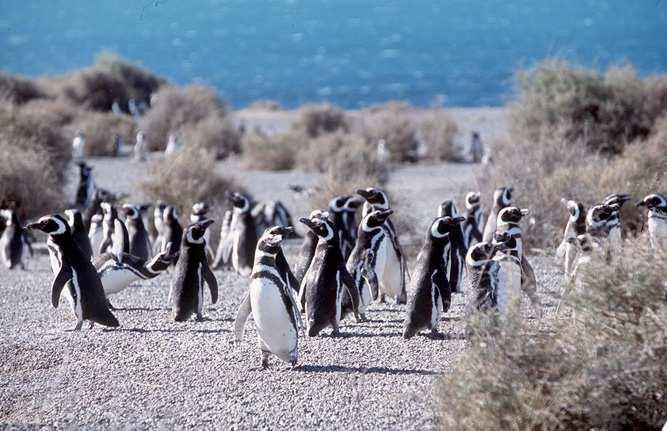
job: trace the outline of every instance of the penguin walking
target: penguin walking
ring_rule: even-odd
[[[481,205],[481,194],[478,192],[468,192],[465,197],[465,208],[464,217],[467,219],[462,223],[463,232],[464,246],[466,250],[476,243],[482,241],[482,231],[484,223],[483,219],[484,217]]]
[[[350,296],[353,314],[359,322],[359,294],[352,278],[345,268],[345,264],[340,251],[333,224],[328,218],[301,218],[300,222],[304,224],[318,236],[318,242],[314,256],[301,284],[299,292],[300,303],[305,296],[305,309],[307,333],[309,337],[317,336],[325,327],[332,326],[332,336],[339,335],[339,324],[343,314],[342,304],[345,293]]]
[[[437,218],[432,222],[419,254],[411,282],[411,289],[414,293],[409,303],[404,324],[403,338],[409,339],[422,329],[429,329],[432,335],[437,335],[442,310],[447,310],[451,301],[451,291],[448,279],[448,267],[452,250],[451,237],[453,232],[460,232],[460,224],[466,219],[461,216],[454,217],[442,216]]]
[[[88,165],[85,162],[81,161],[77,163],[80,170],[80,174],[79,183],[77,189],[75,203],[78,208],[86,208],[90,205],[94,195],[95,187],[92,174],[92,167]]]
[[[343,258],[347,260],[356,243],[357,232],[356,213],[358,208],[365,201],[350,195],[344,195],[333,198],[329,203],[329,212],[332,217],[337,234],[339,238],[340,247],[343,254]]]
[[[108,202],[104,202],[100,205],[104,213],[103,220],[103,234],[102,232],[103,239],[98,252],[100,255],[106,253],[104,252],[112,251],[118,254],[120,252],[129,253],[130,249],[129,236],[126,226],[119,218],[116,208]]]
[[[465,258],[467,251],[465,245],[463,228],[461,224],[457,224],[453,229],[449,237],[449,244],[450,242],[448,261],[446,268],[448,272],[447,276],[452,293],[460,293],[462,289],[463,272],[465,268]],[[460,216],[455,204],[452,200],[444,200],[438,208],[438,217],[449,217],[455,219]]]
[[[189,225],[184,232],[180,246],[180,254],[172,280],[170,297],[173,299],[172,314],[175,321],[180,322],[188,320],[192,314],[196,312],[196,321],[203,321],[204,283],[209,286],[212,304],[216,304],[218,296],[218,286],[217,281],[210,269],[206,255],[206,246],[204,236],[206,230],[213,222],[212,218]]]
[[[69,300],[77,323],[74,330],[80,330],[84,320],[89,320],[92,328],[94,322],[105,326],[114,327],[119,326],[119,322],[109,309],[101,282],[96,270],[90,260],[75,243],[66,220],[61,215],[53,215],[40,218],[37,222],[29,224],[27,228],[41,231],[49,235],[47,244],[55,277],[51,289],[51,297],[52,305],[57,309],[62,290]]]
[[[204,202],[197,202],[193,204],[191,210],[190,219],[190,223],[197,223],[208,219],[209,205]],[[215,256],[210,246],[210,230],[206,230],[204,238],[205,238],[207,247],[207,255],[208,259],[212,261]]]
[[[129,243],[129,254],[137,257],[142,260],[148,260],[152,254],[152,249],[149,237],[149,234],[145,227],[141,212],[138,206],[128,204],[124,204],[122,208],[125,218],[125,223],[128,231]]]
[[[28,248],[31,257],[34,254],[26,232],[20,222],[17,214],[15,210],[5,209],[0,212],[4,220],[5,227],[0,238],[0,250],[4,266],[8,269],[13,269],[18,266],[25,271],[24,254],[24,247]]]
[[[160,250],[167,250],[171,256],[176,254],[182,241],[183,229],[178,219],[176,208],[170,205],[167,205],[164,210],[162,218],[162,245],[160,246]],[[166,247],[170,245],[169,249]]]
[[[212,268],[213,270],[220,269],[228,270],[232,268],[231,259],[232,250],[233,246],[233,242],[231,233],[232,229],[231,222],[232,224],[233,213],[230,209],[224,212],[223,221],[222,220],[218,246],[213,263]]]
[[[234,192],[230,194],[230,198],[234,207],[231,225],[231,238],[232,242],[231,257],[232,266],[236,272],[244,276],[248,276],[251,274],[255,250],[257,243],[257,233],[251,211],[250,199],[242,194]]]
[[[387,219],[383,227],[386,232],[389,241],[384,243],[385,251],[379,250],[380,254],[384,254],[384,259],[387,263],[382,271],[376,271],[381,288],[380,300],[384,302],[385,296],[390,296],[395,298],[397,304],[405,304],[407,301],[406,281],[407,269],[405,257],[399,242],[396,230],[391,220]],[[364,216],[368,214],[373,210],[388,210],[390,207],[388,197],[386,193],[376,188],[359,189],[356,192],[366,200],[363,207],[362,214]]]
[[[244,297],[238,310],[235,322],[235,342],[242,342],[245,324],[249,315],[252,314],[256,329],[261,353],[261,367],[264,369],[269,367],[269,356],[272,354],[293,367],[298,363],[298,335],[301,325],[301,317],[293,293],[294,288],[290,284],[293,277],[286,261],[277,258],[282,252],[281,244],[284,238],[292,234],[293,228],[275,226],[267,229],[259,239],[256,249],[249,291]]]
[[[656,251],[667,251],[667,196],[659,193],[655,193],[646,196],[643,200],[637,203],[637,207],[646,207],[648,210],[648,229],[650,245]]]
[[[496,229],[497,217],[501,210],[511,205],[513,189],[512,187],[502,187],[494,190],[493,201],[493,205],[486,222],[483,233],[482,241],[489,243],[492,242]]]
[[[68,218],[68,222],[70,227],[73,240],[85,255],[90,259],[93,257],[93,249],[87,232],[84,225],[82,213],[76,209],[69,209],[64,212]]]

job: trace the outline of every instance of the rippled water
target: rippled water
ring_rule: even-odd
[[[513,71],[550,55],[601,68],[611,63],[631,62],[643,74],[667,71],[667,1],[537,0],[508,1],[504,0],[284,0],[116,1],[54,0],[47,2],[0,0],[0,68],[13,72],[34,75],[59,73],[89,64],[101,49],[113,50],[177,82],[198,80],[214,85],[237,107],[259,99],[274,99],[287,106],[325,99],[349,108],[392,99],[403,99],[423,106],[440,99],[453,106],[500,105],[511,95]]]

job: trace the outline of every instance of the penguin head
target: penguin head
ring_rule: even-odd
[[[499,188],[494,191],[494,205],[500,208],[505,208],[511,205],[512,199],[513,187],[509,186],[507,187],[503,187]]]
[[[310,212],[308,219],[316,218],[325,218],[330,219],[330,213],[327,211],[319,209],[316,209]]]
[[[58,214],[55,214],[42,217],[36,222],[27,225],[26,228],[33,230],[39,230],[52,236],[57,236],[69,234],[71,233],[70,227],[65,219]]]
[[[0,220],[0,224],[1,222],[7,226],[9,226],[13,224],[18,223],[18,217],[16,213],[17,212],[12,209],[4,209],[0,210],[0,218],[5,220]]]
[[[215,221],[211,219],[206,219],[199,222],[193,223],[189,225],[186,229],[186,234],[184,238],[187,245],[192,245],[201,244],[205,242],[204,238],[203,238],[207,228]]]
[[[393,212],[393,210],[388,209],[384,210],[377,210],[373,211],[366,215],[362,221],[360,225],[363,231],[367,232],[371,232],[377,229],[380,229],[381,227]]]
[[[569,214],[569,221],[575,222],[582,219],[585,215],[583,204],[579,202],[572,200],[561,199],[561,203],[566,206]]]
[[[229,193],[229,198],[235,210],[236,210],[243,214],[249,212],[251,209],[250,199],[242,194],[237,192]]]
[[[109,202],[106,201],[101,203],[101,207],[104,215],[104,220],[114,220],[118,217],[116,208]]]
[[[140,218],[141,214],[139,208],[134,205],[128,204],[124,204],[122,207],[123,214],[125,215],[126,219],[131,220],[136,220]]]
[[[356,193],[362,197],[371,205],[376,209],[389,209],[389,199],[386,193],[379,189],[374,187],[370,187],[365,189],[358,189]]]
[[[270,253],[276,253],[280,245],[284,239],[294,234],[294,228],[292,227],[273,226],[265,230],[258,242],[258,249]]]
[[[459,215],[458,211],[455,204],[452,200],[444,200],[440,205],[438,211],[438,217],[445,217],[443,216],[455,217]]]
[[[631,196],[627,194],[614,193],[607,196],[603,199],[602,204],[607,205],[618,205],[619,209],[628,201],[631,200]]]
[[[453,217],[447,216],[442,216],[435,219],[432,224],[429,233],[431,239],[437,241],[445,241],[449,239],[449,235],[454,229],[459,228],[460,224],[466,219],[464,217],[458,216]]]
[[[341,195],[333,198],[329,203],[329,208],[332,212],[336,213],[345,212],[355,212],[358,208],[363,202],[364,200],[351,195]]]
[[[491,243],[482,241],[477,243],[469,249],[466,258],[466,262],[468,266],[473,267],[479,267],[485,264],[489,260],[493,257],[494,247]]]
[[[166,205],[162,214],[162,218],[163,222],[168,223],[168,222],[177,221],[178,217],[176,208],[175,207],[170,205]]]
[[[521,209],[517,207],[506,207],[501,210],[498,214],[497,223],[500,227],[501,225],[514,224],[518,224],[522,218],[530,213],[530,210],[526,209]]]
[[[469,210],[480,206],[481,201],[481,196],[480,192],[468,192],[465,197],[465,207]]]
[[[587,230],[590,232],[604,227],[609,223],[610,219],[613,219],[614,214],[615,210],[612,206],[608,205],[600,204],[602,205],[596,205],[590,208],[587,214],[586,219]]]
[[[660,209],[667,212],[667,197],[657,193],[648,195],[641,201],[636,204],[637,208],[638,207],[646,206],[649,210]]]
[[[193,215],[198,216],[202,216],[208,213],[209,209],[209,205],[207,203],[203,202],[197,202],[193,204],[192,209],[191,211]]]
[[[318,236],[328,241],[332,240],[334,237],[334,229],[332,221],[330,219],[322,217],[319,218],[300,218],[299,221],[305,225]]]

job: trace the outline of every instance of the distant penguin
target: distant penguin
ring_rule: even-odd
[[[464,216],[466,219],[462,225],[464,237],[464,245],[466,250],[470,248],[474,243],[482,241],[483,218],[483,212],[481,206],[481,196],[479,192],[468,192],[465,197],[465,209]]]
[[[293,294],[294,288],[290,285],[292,277],[290,268],[285,262],[281,262],[278,256],[281,252],[281,243],[286,236],[291,235],[293,228],[280,227],[276,226],[266,230],[259,239],[256,250],[249,291],[244,297],[238,310],[235,322],[235,341],[242,342],[244,329],[248,316],[252,314],[258,338],[261,355],[261,367],[266,369],[269,365],[269,355],[272,354],[293,367],[298,363],[298,335],[301,324],[301,317]]]
[[[329,209],[339,240],[341,250],[343,254],[343,258],[347,260],[356,242],[357,230],[356,213],[358,208],[363,204],[363,200],[354,196],[349,195],[335,196],[329,203]]]
[[[570,238],[574,238],[586,232],[586,222],[585,224],[586,213],[582,204],[573,200],[569,200],[561,199],[561,201],[567,208],[569,215],[568,221],[564,230],[563,239],[556,252],[557,259],[563,260],[563,266],[564,276],[567,280],[571,276],[577,252],[577,246],[570,241]]]
[[[305,296],[305,309],[307,333],[309,337],[317,336],[325,327],[332,326],[332,336],[339,335],[339,324],[342,317],[342,308],[343,296],[347,294],[351,299],[353,312],[359,322],[359,294],[352,278],[346,269],[344,260],[340,251],[333,224],[329,219],[316,217],[311,219],[302,218],[298,221],[304,224],[318,236],[318,242],[314,256],[300,286],[299,295],[300,302]]]
[[[86,148],[86,142],[84,133],[80,131],[77,131],[75,136],[72,142],[72,159],[76,161],[80,161],[85,158]]]
[[[643,200],[637,203],[637,207],[645,206],[648,210],[648,229],[650,245],[655,251],[667,251],[667,196],[659,193],[656,193],[645,196]]]
[[[125,223],[128,231],[129,241],[129,254],[137,257],[142,260],[148,260],[152,255],[152,249],[149,237],[149,233],[146,229],[139,207],[129,204],[124,204],[122,208],[125,218]]]
[[[93,217],[97,214],[102,214],[101,203],[109,199],[108,193],[102,189],[96,188],[92,191],[92,196],[90,202],[82,211],[85,228],[89,230],[91,227]],[[93,249],[94,253],[97,250]]]
[[[125,225],[118,216],[116,208],[111,204],[107,202],[103,202],[101,206],[104,213],[103,220],[103,239],[98,251],[99,255],[112,250],[115,252],[130,253],[129,235]]]
[[[92,252],[93,252],[92,256],[100,256],[99,250],[104,239],[103,232],[103,214],[95,214],[92,218],[90,223],[90,227],[88,232],[88,236],[91,247]]]
[[[433,335],[437,334],[442,310],[449,308],[445,303],[451,303],[451,291],[448,279],[448,266],[450,262],[451,243],[450,238],[453,232],[460,232],[460,225],[465,219],[461,216],[454,217],[444,216],[436,219],[432,222],[419,254],[411,282],[411,290],[413,295],[409,303],[404,324],[403,337],[407,339],[412,337],[422,329],[429,329]]]
[[[89,259],[93,257],[93,251],[91,243],[83,222],[83,217],[80,211],[76,209],[69,209],[64,212],[67,215],[72,237],[75,243]]]
[[[234,211],[230,210],[225,211],[221,225],[220,235],[217,250],[213,262],[212,269],[222,269],[227,270],[232,269],[231,259],[233,244],[233,239],[231,233],[232,229],[231,225]]]
[[[318,241],[318,236],[310,229],[306,229],[306,230],[299,252],[295,266],[294,275],[300,285],[309,267],[313,257],[314,256]],[[330,213],[318,209],[311,212],[308,218],[328,218]],[[305,306],[305,296],[300,299],[300,307],[302,311]]]
[[[502,209],[511,205],[513,188],[511,187],[501,187],[494,191],[492,208],[488,216],[483,233],[482,241],[489,243],[492,242],[496,230],[497,216]]]
[[[182,242],[183,230],[179,221],[176,208],[170,205],[165,207],[162,218],[163,244],[159,250],[167,250],[170,255],[176,254],[177,253]],[[172,245],[167,249],[167,245]],[[204,228],[203,235],[205,232]]]
[[[448,238],[450,246],[449,251],[449,261],[446,268],[448,272],[447,277],[452,293],[458,293],[462,292],[463,272],[465,268],[465,258],[467,251],[465,245],[464,234],[462,224],[457,224],[452,230]],[[455,204],[452,200],[445,200],[440,205],[438,209],[438,217],[449,217],[455,219],[460,216]]]
[[[233,215],[231,225],[232,249],[231,258],[232,266],[236,272],[244,276],[248,276],[251,274],[257,240],[256,228],[250,210],[251,210],[250,199],[242,194],[234,192],[230,196],[233,206]]]
[[[145,140],[145,136],[143,131],[138,131],[136,135],[136,141],[133,150],[133,156],[135,162],[142,162],[146,161],[147,155],[147,146]]]
[[[108,307],[102,284],[94,267],[89,259],[74,242],[67,221],[59,215],[41,217],[37,222],[30,224],[26,228],[39,230],[48,234],[47,246],[49,251],[52,267],[55,277],[52,284],[51,293],[51,301],[53,306],[57,308],[62,290],[69,300],[74,314],[77,320],[74,330],[80,330],[84,320],[91,320],[91,328],[94,322],[105,326],[116,327],[120,324]]]
[[[80,171],[79,184],[78,184],[75,202],[76,206],[82,209],[89,207],[93,198],[95,187],[92,172],[92,167],[82,161],[77,163],[79,167]]]
[[[289,212],[282,202],[277,200],[271,200],[259,203],[253,207],[252,212],[255,223],[256,229],[258,233],[258,237],[261,236],[266,229],[273,226],[286,227],[293,226],[292,218]],[[290,234],[294,235],[295,233]]]
[[[208,219],[209,205],[204,202],[197,202],[193,204],[191,210],[190,219],[190,223],[197,223]],[[207,256],[211,262],[215,256],[210,245],[210,231],[206,230],[204,238],[205,238],[207,246]]]
[[[406,260],[400,244],[396,230],[392,221],[388,219],[383,226],[389,240],[386,251],[379,250],[380,260],[384,259],[387,263],[383,271],[376,272],[382,291],[379,299],[383,302],[386,295],[394,297],[397,304],[405,304],[407,300],[406,280],[407,272]],[[363,197],[366,201],[363,206],[362,215],[364,216],[368,214],[373,210],[386,210],[390,208],[388,197],[386,193],[376,188],[370,188],[357,190],[357,194]],[[381,257],[383,252],[385,257]]]
[[[154,255],[160,252],[161,250],[166,244],[164,236],[164,228],[163,215],[167,205],[161,201],[157,201],[154,206],[153,215],[153,226],[155,230],[155,237],[150,239],[153,245],[153,253]]]
[[[24,256],[24,247],[27,247],[31,257],[33,252],[25,230],[21,224],[15,210],[6,209],[0,211],[4,220],[5,227],[0,238],[0,251],[2,255],[2,260],[5,267],[10,270],[19,267],[25,271]]]
[[[172,313],[174,320],[180,322],[188,320],[194,312],[198,321],[203,320],[204,288],[204,283],[208,284],[213,305],[217,302],[218,294],[218,286],[217,281],[209,266],[206,255],[204,234],[207,228],[214,222],[211,218],[203,221],[189,225],[182,236],[179,259],[172,279],[170,296],[173,300]]]
[[[176,135],[174,134],[169,134],[168,139],[168,140],[164,153],[167,156],[173,155],[177,153],[181,148],[181,144],[179,143]]]

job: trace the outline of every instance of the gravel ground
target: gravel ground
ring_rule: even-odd
[[[293,371],[273,357],[270,370],[259,370],[259,356],[253,324],[249,322],[243,344],[232,345],[232,328],[237,306],[248,285],[247,280],[229,273],[217,272],[221,292],[218,304],[207,304],[204,322],[172,323],[166,305],[170,274],[133,286],[111,298],[122,327],[111,331],[98,326],[78,332],[67,332],[75,324],[64,301],[59,309],[51,308],[49,291],[52,275],[45,255],[29,261],[27,272],[0,270],[0,324],[3,328],[0,343],[0,426],[100,429],[155,428],[248,428],[403,429],[429,429],[435,426],[430,387],[439,374],[448,371],[465,346],[462,295],[456,295],[453,307],[441,322],[442,340],[419,336],[405,342],[400,335],[405,307],[380,304],[372,306],[367,324],[344,320],[339,339],[325,336],[300,342],[300,365]],[[423,232],[440,201],[472,185],[472,168],[463,164],[400,168],[393,176],[388,188],[399,197],[398,212],[410,212]],[[298,216],[306,210],[305,203],[294,200],[286,186],[288,182],[315,184],[315,176],[296,173],[242,173],[230,162],[219,165],[222,172],[233,173],[259,198],[280,197]],[[129,192],[133,199],[142,199],[133,185],[144,169],[119,160],[93,160],[98,183],[115,191]],[[548,314],[555,305],[548,294],[557,288],[559,276],[547,258],[532,257]],[[287,244],[288,259],[297,249],[298,241]],[[122,178],[112,178],[115,172],[123,172]]]

